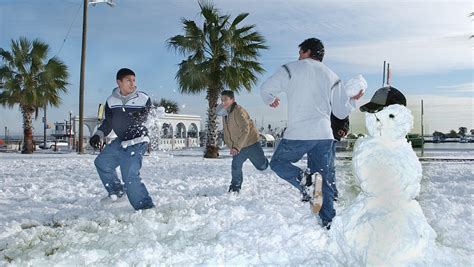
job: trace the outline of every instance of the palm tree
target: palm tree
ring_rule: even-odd
[[[209,158],[218,158],[216,108],[220,93],[226,88],[237,92],[243,87],[249,92],[257,80],[256,74],[260,74],[264,71],[260,63],[256,61],[260,49],[267,49],[263,36],[254,30],[255,25],[245,25],[240,28],[239,24],[250,14],[246,13],[239,14],[232,22],[230,15],[221,15],[211,2],[199,1],[200,13],[205,20],[201,29],[193,20],[182,19],[184,34],[171,37],[168,41],[168,46],[187,58],[180,63],[176,76],[181,93],[194,94],[205,92],[208,103],[206,150],[204,157]]]
[[[474,12],[471,12],[469,16],[472,17],[474,17]],[[474,35],[471,35],[470,38],[474,38]]]
[[[164,107],[166,113],[172,113],[176,114],[179,113],[179,109],[180,110],[177,102],[167,99],[163,98],[159,100],[161,101],[153,101],[152,104],[155,107]]]
[[[17,103],[23,116],[23,123],[24,139],[22,153],[32,153],[34,149],[32,119],[34,112],[36,120],[38,114],[38,110],[48,105],[57,107],[61,103],[60,92],[67,92],[66,86],[68,85],[67,80],[69,76],[67,66],[55,56],[46,61],[49,49],[47,44],[37,39],[30,41],[26,37],[21,37],[20,40],[11,40],[11,52],[0,48],[0,58],[3,63],[0,67],[0,81],[4,84],[0,92],[0,105],[13,108]]]

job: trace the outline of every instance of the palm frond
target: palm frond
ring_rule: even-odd
[[[245,19],[249,14],[250,13],[242,13],[238,15],[233,21],[230,26],[230,28],[235,28],[237,25],[239,23]]]

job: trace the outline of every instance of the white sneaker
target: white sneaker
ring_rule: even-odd
[[[114,194],[107,196],[101,199],[100,202],[101,204],[106,205],[112,204],[115,203],[120,203],[126,200],[126,194],[124,194],[119,197],[118,195]]]
[[[319,213],[319,212],[322,207],[323,202],[322,185],[322,178],[321,173],[317,172],[313,174],[314,178],[312,197],[311,201],[310,199],[311,210],[313,214]]]

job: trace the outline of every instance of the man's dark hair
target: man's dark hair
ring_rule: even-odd
[[[221,92],[221,96],[228,96],[229,98],[234,99],[234,92],[229,90],[225,90]]]
[[[130,75],[136,76],[134,72],[130,69],[126,68],[123,68],[119,70],[116,75],[116,80],[122,80],[125,76]]]
[[[317,60],[322,61],[324,57],[325,52],[323,43],[318,39],[316,38],[309,38],[302,42],[299,46],[299,47],[303,52],[307,52],[308,49],[312,50],[311,51],[310,57]]]

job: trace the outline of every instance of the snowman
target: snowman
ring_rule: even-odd
[[[360,185],[361,191],[354,203],[334,219],[331,229],[330,234],[341,250],[349,266],[400,266],[424,264],[416,261],[428,253],[434,245],[435,233],[428,223],[419,204],[415,198],[419,193],[422,170],[421,165],[415,153],[405,137],[413,126],[413,117],[410,110],[406,108],[406,100],[402,93],[393,87],[387,86],[377,90],[370,102],[360,108],[365,114],[366,125],[369,135],[360,139],[356,142],[353,154],[353,169],[356,181]]]

